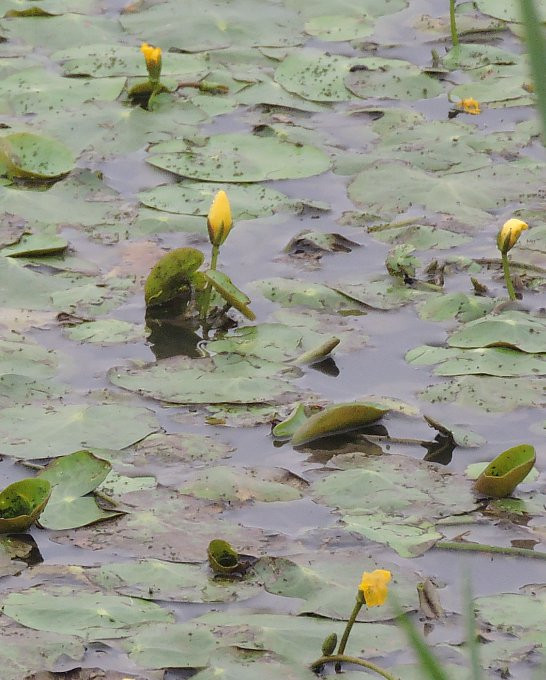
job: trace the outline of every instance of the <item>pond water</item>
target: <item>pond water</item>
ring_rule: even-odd
[[[5,680],[60,678],[252,678],[258,675],[313,680],[309,666],[329,631],[343,632],[363,570],[391,569],[396,595],[455,679],[467,677],[461,590],[467,577],[474,595],[484,677],[543,678],[545,517],[544,403],[546,246],[545,161],[515,1],[457,3],[461,51],[451,51],[448,0],[225,0],[125,2],[100,0],[6,0],[0,3],[2,91],[0,152],[1,248],[0,471],[3,485],[40,474],[57,484],[39,526],[0,542],[0,654]],[[143,285],[152,266],[169,250],[190,246],[210,255],[205,218],[215,192],[223,187],[232,198],[235,226],[221,249],[220,266],[251,299],[253,323],[231,309],[232,328],[211,331],[207,344],[195,316],[145,311]],[[309,410],[354,400],[385,408],[385,415],[372,426],[294,446],[270,433],[300,402]],[[389,603],[362,613],[347,648],[405,680],[422,677]],[[536,468],[508,499],[489,501],[476,496],[467,469],[521,443],[536,447]],[[46,184],[14,176],[12,164],[34,163],[33,156],[17,157],[13,132],[54,138],[64,148],[45,152],[46,167],[69,163]],[[149,111],[129,104],[127,90],[146,77],[141,41],[163,48],[163,82],[174,92],[159,95]],[[495,236],[503,223],[514,215],[530,225],[510,254],[519,300],[508,302]],[[253,564],[242,576],[221,579],[208,570],[207,545],[222,537]],[[433,581],[445,614],[428,619],[419,606],[417,583]],[[333,336],[341,340],[329,358],[296,368],[293,360]],[[481,102],[481,114],[451,113],[469,96]],[[452,544],[506,547],[508,553],[467,552]],[[213,94],[185,84],[204,81],[228,88]],[[425,415],[448,430],[443,437],[425,421]],[[12,15],[39,6],[45,16]]]

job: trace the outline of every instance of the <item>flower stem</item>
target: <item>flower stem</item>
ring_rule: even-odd
[[[337,652],[337,656],[343,655],[346,647],[351,630],[362,607],[364,603],[360,596],[360,592],[354,607],[348,620],[342,637]],[[335,668],[336,672],[339,672],[341,668],[341,663],[337,663]]]
[[[506,286],[510,300],[516,300],[516,296],[515,292],[511,278],[508,257],[508,253],[502,253],[502,262],[503,270]]]
[[[455,12],[455,0],[450,0],[450,26],[452,42],[453,47],[457,47],[459,44],[459,39],[457,31]]]
[[[209,282],[205,291],[202,305],[201,310],[201,319],[203,324],[205,323],[208,312],[212,292],[212,288]],[[212,249],[210,267],[211,270],[216,270],[217,266],[217,262],[219,254],[219,245],[213,245]]]
[[[333,662],[339,663],[344,662],[358,665],[373,671],[387,680],[400,680],[384,669],[368,661],[358,658],[341,654],[336,654],[334,655],[321,657],[311,664],[311,669],[315,670],[326,663]]]

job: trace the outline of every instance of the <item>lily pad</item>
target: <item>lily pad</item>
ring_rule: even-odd
[[[37,379],[52,377],[56,373],[59,359],[58,353],[49,350],[15,332],[0,337],[0,375],[7,375],[12,374]]]
[[[140,340],[144,338],[144,326],[131,323],[116,319],[103,319],[94,321],[84,322],[70,328],[66,331],[66,335],[73,341],[105,345],[109,344],[133,342]]]
[[[297,428],[292,437],[291,442],[293,446],[300,446],[316,439],[366,426],[379,420],[388,410],[380,409],[365,403],[353,402],[352,403],[338,404],[328,407],[309,418]]]
[[[300,376],[299,370],[285,365],[252,357],[246,359],[232,353],[203,359],[190,359],[186,357],[176,357],[138,368],[115,367],[108,373],[112,384],[167,402],[186,404],[210,404],[219,403],[242,404],[277,403],[297,396],[297,391],[288,379]]]
[[[145,300],[147,306],[161,305],[178,296],[182,290],[191,286],[192,276],[205,260],[202,252],[193,248],[178,248],[164,255],[153,267],[145,283]]]
[[[420,318],[425,320],[440,321],[445,321],[454,318],[465,323],[483,317],[495,307],[495,300],[491,299],[468,295],[463,293],[448,293],[446,294],[432,295],[426,299],[424,303],[420,305],[418,311]]]
[[[0,138],[0,161],[7,165],[9,175],[22,178],[37,179],[51,179],[60,177],[71,171],[74,166],[74,158],[72,152],[62,143],[56,140],[26,132],[14,133]]]
[[[278,302],[284,307],[300,306],[329,312],[347,310],[362,310],[361,304],[357,302],[331,288],[322,284],[278,277],[256,281],[252,283],[266,298],[274,302]]]
[[[362,98],[398,99],[405,100],[419,100],[436,97],[444,91],[442,83],[435,78],[421,71],[418,67],[411,63],[403,60],[370,58],[362,60],[351,68],[349,73],[345,78],[345,85],[352,93]]]
[[[521,3],[517,0],[476,0],[476,5],[483,13],[505,21],[514,22],[522,22]],[[535,4],[542,21],[546,21],[546,5],[543,0],[538,0]]]
[[[347,296],[362,304],[374,308],[384,310],[396,309],[405,305],[428,294],[404,284],[399,278],[387,276],[380,276],[369,281],[359,282],[341,282],[336,285],[335,289]]]
[[[196,602],[200,603],[237,601],[249,598],[259,593],[261,589],[260,585],[246,578],[238,580],[215,578],[199,564],[190,564],[148,559],[128,562],[105,564],[100,567],[86,571],[87,577],[99,586],[125,595],[171,602]]]
[[[424,345],[410,350],[405,356],[406,361],[413,365],[427,365],[438,364],[434,371],[435,375],[452,376],[459,375],[482,374],[501,377],[508,376],[542,375],[546,374],[546,359],[541,356],[534,356],[506,347],[494,347],[470,349],[444,348]]]
[[[275,438],[288,440],[291,439],[296,430],[307,421],[308,417],[305,409],[305,405],[299,402],[291,412],[288,417],[275,425],[272,430],[272,434]]]
[[[298,613],[340,620],[347,620],[353,607],[356,593],[363,571],[372,571],[377,568],[391,569],[395,580],[393,586],[396,591],[400,606],[405,610],[417,609],[418,601],[416,589],[417,575],[366,555],[355,549],[339,549],[325,554],[310,555],[306,553],[288,557],[263,557],[252,569],[267,591],[275,595],[300,599],[304,601],[299,607]],[[392,605],[388,600],[384,607],[370,608],[362,608],[357,621],[385,621],[395,618],[396,614]]]
[[[525,479],[535,464],[536,456],[534,447],[522,443],[505,451],[495,458],[485,469],[476,480],[475,487],[478,493],[489,497],[498,498],[509,496],[519,483]]]
[[[291,501],[302,497],[301,489],[304,485],[303,481],[292,475],[285,470],[278,469],[252,468],[238,468],[230,466],[216,466],[194,473],[179,491],[184,494],[192,495],[198,498],[230,503],[244,503],[250,501],[262,501],[266,502],[281,501]]]
[[[39,478],[47,481],[52,485],[51,499],[40,518],[40,525],[46,528],[57,530],[75,528],[113,517],[117,516],[119,513],[104,510],[98,506],[94,498],[86,495],[97,489],[95,488],[104,481],[111,469],[111,465],[106,461],[98,459],[89,452],[82,450],[57,459],[48,465],[46,469],[39,474]]]
[[[48,481],[35,478],[30,478],[15,482],[4,489],[0,493],[0,533],[13,533],[24,532],[37,520],[44,509],[50,497],[51,491],[51,485]]]
[[[156,622],[168,622],[173,620],[172,614],[155,603],[119,595],[107,595],[65,587],[53,587],[45,588],[41,586],[18,593],[11,593],[4,598],[1,609],[3,614],[32,629],[77,636],[89,641],[132,636],[134,628]]]
[[[32,406],[8,407],[0,412],[0,447],[3,454],[25,459],[40,459],[61,456],[82,448],[82,446],[121,449],[141,439],[157,429],[157,424],[153,415],[148,409],[115,405],[84,406],[78,405],[50,406]]]
[[[489,376],[479,376],[469,375],[448,382],[430,386],[420,393],[421,398],[433,403],[453,402],[459,405],[473,408],[478,407],[490,413],[507,412],[522,406],[538,407],[546,405],[546,398],[543,382],[526,378],[504,378]]]
[[[210,137],[203,145],[189,144],[184,140],[174,140],[156,145],[150,150],[152,154],[147,160],[152,165],[189,178],[223,182],[258,182],[266,180],[302,178],[320,174],[328,170],[330,166],[330,161],[324,152],[317,148],[307,145],[299,145],[283,141],[275,137],[264,137],[250,134],[236,133],[229,133]]]
[[[454,333],[448,339],[448,344],[452,347],[469,348],[488,347],[495,346],[516,348],[527,353],[546,352],[546,320],[519,311],[508,311],[494,316],[490,316],[470,322]]]
[[[39,257],[62,253],[67,249],[68,243],[62,236],[58,235],[56,226],[47,226],[41,229],[34,226],[31,233],[24,234],[18,243],[7,247],[2,250],[2,255],[13,257]]]
[[[175,184],[162,185],[140,193],[138,197],[143,204],[157,210],[180,214],[207,216],[212,201],[219,190],[226,189],[225,185],[206,182],[183,181]],[[233,220],[246,220],[273,214],[277,212],[301,209],[303,203],[293,199],[269,187],[256,184],[243,185],[233,184],[228,190]]]

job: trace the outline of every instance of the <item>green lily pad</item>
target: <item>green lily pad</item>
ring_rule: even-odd
[[[234,333],[219,340],[215,340],[207,344],[207,351],[214,353],[236,353],[246,357],[253,356],[270,361],[279,362],[296,359],[304,353],[314,349],[325,341],[325,336],[321,333],[307,328],[276,323],[265,323],[257,325],[236,329]]]
[[[479,617],[491,624],[501,631],[525,640],[535,642],[543,646],[546,639],[546,628],[543,614],[546,596],[543,589],[535,594],[525,594],[503,593],[474,599],[474,606]]]
[[[313,255],[318,254],[340,252],[351,252],[353,248],[358,246],[359,244],[337,233],[327,233],[309,230],[305,230],[290,240],[284,250],[290,254],[309,254]]]
[[[273,427],[272,432],[273,436],[279,439],[284,439],[286,440],[291,439],[296,430],[307,421],[308,417],[306,413],[305,405],[299,402],[291,412],[288,417]]]
[[[178,296],[182,290],[191,286],[192,276],[205,260],[202,252],[193,248],[178,248],[164,255],[153,267],[145,283],[145,300],[147,306],[161,305]]]
[[[134,628],[156,622],[168,622],[173,620],[172,614],[155,603],[119,595],[107,595],[65,587],[53,587],[45,588],[41,586],[18,593],[14,592],[6,596],[1,607],[3,614],[32,629],[77,636],[89,641],[132,636]]]
[[[344,81],[348,90],[359,97],[366,99],[371,98],[411,100],[419,100],[436,97],[444,91],[444,87],[439,80],[421,71],[418,67],[411,63],[403,60],[371,58],[360,60],[359,64],[353,66]]]
[[[499,48],[494,45],[464,43],[451,48],[451,49],[442,59],[442,64],[447,68],[455,70],[459,68],[464,69],[473,69],[490,64],[515,64],[519,59],[518,55]]]
[[[51,60],[62,63],[62,73],[67,76],[88,76],[94,78],[100,78],[116,76],[147,76],[145,61],[138,47],[121,45],[89,44],[89,43],[58,51],[51,55]],[[162,56],[162,65],[161,72],[162,76],[174,75],[187,81],[198,80],[208,74],[208,66],[203,55],[198,55],[164,52]]]
[[[186,483],[179,489],[181,493],[204,499],[230,503],[244,503],[250,501],[261,501],[265,502],[282,501],[291,501],[302,497],[301,489],[303,482],[285,470],[278,469],[252,468],[237,468],[230,466],[215,466],[192,474]]]
[[[0,162],[5,163],[8,169],[8,174],[16,177],[34,179],[49,179],[61,177],[71,171],[74,166],[74,157],[69,148],[59,141],[38,135],[23,132],[21,133],[13,133],[0,138]]]
[[[522,22],[521,3],[517,0],[476,0],[476,4],[480,11],[486,14],[504,21],[515,22]],[[546,5],[543,0],[539,0],[534,3],[542,21],[546,21]]]
[[[254,680],[257,676],[262,680],[276,680],[280,673],[287,680],[313,680],[317,677],[310,669],[288,662],[284,662],[276,655],[266,652],[259,652],[255,650],[248,650],[234,647],[220,649],[210,658],[208,667],[200,671],[193,677],[197,680],[215,680],[220,677],[224,680]]]
[[[208,269],[203,275],[212,287],[227,303],[238,311],[249,320],[254,320],[256,317],[254,313],[248,306],[251,300],[245,293],[236,287],[228,276],[224,272]]]
[[[399,278],[387,276],[380,276],[369,281],[359,282],[341,282],[336,285],[335,289],[347,296],[362,304],[374,308],[384,310],[396,309],[405,305],[428,294],[404,284]]]
[[[441,423],[429,416],[425,415],[424,418],[428,425],[437,431],[442,436],[451,438],[456,446],[459,446],[469,448],[479,447],[486,443],[486,440],[480,435],[466,428],[458,426]]]
[[[166,668],[202,668],[207,666],[211,655],[217,648],[219,643],[210,631],[196,626],[192,622],[153,626],[149,626],[132,635],[125,646],[131,661],[141,667],[157,669]]]
[[[156,145],[150,150],[152,154],[147,160],[152,165],[189,178],[223,182],[257,182],[276,179],[295,179],[321,174],[329,169],[330,161],[324,152],[317,148],[307,145],[298,145],[275,138],[239,133],[229,133],[210,137],[204,145],[189,144],[184,140],[174,140]]]
[[[6,375],[13,374],[30,378],[37,379],[52,377],[57,370],[59,355],[55,352],[51,351],[15,332],[0,337],[0,375]]]
[[[39,517],[48,502],[51,492],[51,485],[48,481],[34,478],[30,478],[15,482],[2,490],[0,494],[0,533],[14,533],[26,531]]]
[[[246,358],[233,354],[229,354],[200,359],[189,359],[185,357],[176,357],[138,368],[129,368],[123,367],[111,369],[109,376],[110,381],[117,386],[168,402],[186,404],[207,404],[222,403],[239,404],[278,403],[297,396],[297,391],[288,379],[300,376],[299,370],[285,365],[252,357]]]
[[[37,631],[17,624],[9,618],[4,616],[0,623],[0,638],[3,643],[0,648],[0,660],[4,680],[22,680],[30,674],[56,671],[65,660],[69,659],[76,664],[82,660],[85,653],[85,647],[81,639],[72,635]]]
[[[504,378],[489,376],[479,376],[470,375],[450,381],[430,386],[420,393],[420,397],[432,403],[439,403],[452,402],[462,406],[467,406],[473,408],[478,407],[488,412],[507,412],[522,406],[538,407],[546,405],[546,396],[544,392],[544,384],[540,381],[527,378]]]
[[[239,555],[228,542],[221,539],[213,539],[208,546],[207,553],[210,567],[214,573],[225,575],[234,573],[239,568]]]
[[[6,248],[2,249],[1,254],[10,257],[38,257],[61,253],[67,249],[68,243],[65,239],[57,234],[57,228],[54,226],[47,226],[41,230],[33,226],[32,233],[24,234],[19,242]]]
[[[83,406],[79,405],[66,405],[62,406],[18,406],[7,408],[0,412],[0,447],[3,454],[25,459],[40,459],[60,456],[80,450],[82,446],[121,449],[141,439],[157,429],[157,424],[151,412],[144,408],[114,405]]]
[[[382,230],[369,230],[375,238],[383,242],[394,244],[407,244],[414,247],[416,250],[447,249],[455,247],[466,243],[470,240],[467,236],[442,229],[425,225],[410,225]]]
[[[410,350],[405,356],[406,361],[413,365],[427,365],[438,364],[434,371],[436,375],[450,376],[475,374],[479,375],[506,376],[541,375],[546,374],[546,359],[541,356],[534,356],[506,347],[497,347],[466,349],[436,347],[424,345]]]
[[[298,598],[304,601],[298,608],[297,613],[331,618],[337,620],[347,620],[351,612],[358,587],[363,571],[372,571],[378,568],[391,570],[394,580],[392,587],[396,592],[400,606],[405,610],[417,610],[418,602],[416,589],[417,575],[366,555],[362,556],[360,549],[339,549],[323,554],[310,555],[306,553],[289,557],[262,557],[252,570],[268,592],[285,597]],[[364,608],[359,612],[358,621],[384,621],[396,618],[395,610],[388,599],[384,607]]]
[[[490,316],[470,322],[454,333],[448,339],[448,343],[451,347],[470,348],[491,347],[491,346],[515,348],[528,353],[546,352],[546,320],[519,311],[508,311],[494,316]]]
[[[373,22],[369,16],[362,12],[361,16],[331,15],[316,16],[305,23],[305,31],[310,35],[315,36],[324,41],[340,41],[353,40],[365,37],[373,33]]]
[[[294,433],[291,442],[293,446],[300,446],[313,440],[366,426],[379,420],[388,410],[380,409],[365,403],[353,402],[352,403],[338,404],[331,406],[312,416],[300,425]]]
[[[529,445],[523,444],[511,448],[500,454],[488,465],[475,482],[475,487],[479,494],[495,498],[502,498],[510,495],[519,483],[525,479],[535,464],[536,458],[535,448]]]
[[[440,321],[445,321],[454,318],[465,323],[483,317],[492,310],[495,305],[496,301],[492,299],[468,295],[463,293],[446,293],[448,294],[431,295],[419,306],[418,311],[420,318],[425,320]]]
[[[95,457],[88,451],[82,450],[57,459],[51,463],[39,474],[39,478],[46,480],[52,485],[51,499],[40,519],[41,526],[50,529],[58,530],[75,528],[113,517],[120,513],[102,510],[93,497],[88,496],[107,476],[111,469],[110,463]]]
[[[158,210],[179,214],[196,215],[206,216],[216,193],[222,189],[226,189],[225,185],[207,182],[184,181],[176,184],[161,185],[152,189],[139,193],[139,200],[145,205]],[[266,186],[255,184],[243,185],[234,184],[229,187],[228,191],[233,220],[245,220],[273,214],[277,212],[294,210],[299,211],[303,204],[277,191]]]
[[[66,334],[72,341],[90,343],[104,345],[109,344],[133,342],[143,339],[145,334],[144,326],[131,323],[116,319],[103,319],[94,321],[84,322],[67,329]]]
[[[247,599],[259,593],[261,589],[260,585],[248,579],[237,580],[216,578],[202,568],[202,564],[190,564],[148,559],[128,562],[105,564],[98,568],[87,570],[86,575],[91,581],[101,587],[129,596],[172,602],[193,602],[198,603],[221,602],[229,602]]]
[[[253,282],[253,286],[268,299],[274,302],[278,302],[284,307],[301,306],[327,312],[361,310],[362,306],[345,295],[325,285],[299,280],[276,277],[278,278],[263,279]]]

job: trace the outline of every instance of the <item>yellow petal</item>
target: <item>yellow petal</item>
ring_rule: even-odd
[[[528,229],[528,224],[516,218],[512,218],[505,222],[498,234],[497,239],[497,245],[501,253],[506,253],[511,250],[518,240],[522,232],[523,231]]]
[[[209,238],[212,244],[218,246],[222,244],[226,239],[232,227],[232,220],[230,204],[228,197],[225,191],[221,190],[216,195],[212,203],[208,216],[208,226]]]
[[[458,108],[464,112],[473,115],[480,115],[481,111],[479,102],[472,97],[463,99],[459,103]]]
[[[368,607],[380,606],[386,601],[388,594],[388,584],[392,578],[391,571],[379,569],[372,572],[363,572],[362,579],[359,588],[363,595],[365,602]]]

